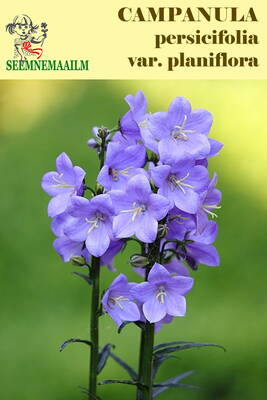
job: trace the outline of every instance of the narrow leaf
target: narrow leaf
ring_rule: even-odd
[[[171,346],[175,345],[186,344],[190,344],[194,342],[191,341],[175,341],[171,342],[167,342],[159,344],[155,346],[154,345],[154,350],[157,350],[162,348]]]
[[[109,356],[110,356],[110,350],[115,346],[111,344],[106,344],[103,348],[99,354],[98,362],[97,373],[99,374],[101,372],[105,365]]]
[[[189,371],[172,378],[171,378],[163,382],[156,384],[158,383],[153,384],[153,386],[155,389],[153,391],[153,398],[154,398],[159,394],[167,390],[171,387],[174,387],[175,384],[176,386],[175,387],[184,387],[197,389],[199,387],[188,385],[179,384],[180,381],[189,376],[193,374],[194,371]]]
[[[167,347],[163,349],[159,350],[154,353],[154,357],[158,357],[166,354],[169,353],[182,350],[188,349],[196,347],[217,347],[222,349],[225,351],[226,351],[224,347],[216,344],[202,343],[187,343],[189,344],[185,344],[171,347]]]
[[[91,344],[91,342],[87,340],[84,340],[76,338],[72,338],[67,340],[60,346],[60,352],[64,350],[66,346],[70,344],[71,343],[84,343],[90,346]]]
[[[80,277],[84,280],[90,285],[92,284],[92,281],[89,277],[89,276],[75,271],[75,272],[72,273]]]
[[[114,360],[127,371],[130,376],[133,380],[137,380],[138,376],[136,372],[125,362],[116,355],[114,353],[110,353],[110,357]]]
[[[98,385],[112,384],[115,383],[125,384],[132,385],[138,385],[138,383],[133,381],[127,380],[105,380],[98,383]]]

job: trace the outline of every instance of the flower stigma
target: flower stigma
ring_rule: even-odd
[[[136,218],[136,217],[140,216],[142,212],[146,211],[146,206],[144,205],[138,205],[137,202],[133,202],[132,207],[132,209],[127,210],[123,210],[119,212],[124,213],[132,212],[133,214],[132,218],[132,222],[134,222]]]
[[[211,216],[212,219],[219,217],[218,216],[216,213],[211,211],[210,209],[214,210],[215,209],[220,209],[221,207],[222,206],[210,205],[204,205],[206,204],[202,205],[202,207],[203,211],[204,211]]]
[[[183,178],[179,179],[174,175],[172,173],[168,178],[168,180],[170,184],[171,190],[175,190],[178,187],[184,194],[186,193],[184,187],[187,187],[192,189],[195,188],[191,185],[184,182],[189,176],[189,173],[187,173]]]
[[[53,176],[52,178],[54,182],[55,182],[57,183],[52,185],[53,187],[62,188],[71,188],[75,189],[76,188],[72,185],[67,184],[62,178],[63,178],[63,173],[62,173],[57,176],[59,177]]]
[[[129,301],[129,299],[125,297],[121,296],[115,297],[110,296],[108,301],[111,308],[115,308],[118,305],[120,309],[124,310],[124,306],[120,303],[124,301]]]
[[[90,220],[87,218],[85,218],[85,220],[86,222],[91,224],[90,228],[88,229],[87,234],[89,234],[95,229],[99,227],[99,226],[98,222],[100,221],[104,221],[105,219],[103,215],[101,213],[97,212],[95,215],[95,219],[94,220]]]
[[[162,304],[164,304],[165,298],[165,297],[167,294],[165,290],[164,286],[159,286],[156,296],[156,299]]]
[[[186,130],[184,129],[187,121],[187,115],[184,116],[184,120],[182,124],[183,125],[175,125],[174,128],[171,133],[173,138],[175,139],[179,139],[185,141],[189,140],[186,134],[187,133],[193,133],[196,131],[194,130]]]
[[[133,168],[131,165],[130,167],[128,167],[122,170],[118,170],[113,168],[109,168],[109,175],[111,175],[113,181],[118,181],[119,179],[119,175],[125,176],[129,176],[129,170]]]

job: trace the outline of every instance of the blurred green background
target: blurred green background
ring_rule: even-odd
[[[165,325],[155,341],[188,340],[219,343],[227,348],[226,354],[217,349],[193,349],[178,353],[179,359],[169,360],[161,369],[159,381],[192,369],[196,372],[184,382],[201,385],[201,390],[172,389],[158,397],[167,400],[266,399],[267,354],[266,335],[267,321],[266,302],[267,265],[266,261],[267,185],[266,181],[267,159],[266,155],[267,133],[265,124],[267,81],[0,81],[0,156],[1,190],[0,210],[1,232],[1,279],[0,298],[1,306],[0,353],[0,398],[7,400],[76,400],[84,398],[77,387],[87,385],[88,361],[88,348],[79,344],[70,346],[61,354],[57,349],[65,339],[72,337],[88,338],[89,289],[82,280],[70,273],[78,268],[62,262],[52,247],[53,237],[46,211],[48,196],[40,190],[40,179],[45,172],[54,169],[56,156],[63,151],[69,154],[75,165],[81,165],[87,172],[87,181],[93,186],[97,173],[97,158],[93,151],[85,146],[93,125],[113,127],[128,108],[123,99],[126,94],[142,89],[148,97],[151,112],[167,109],[169,103],[176,95],[188,97],[194,108],[206,108],[214,114],[214,121],[211,136],[223,142],[224,146],[220,156],[210,162],[210,170],[219,173],[219,187],[223,193],[222,209],[219,214],[219,236],[216,244],[221,256],[221,266],[217,268],[202,267],[192,274],[196,279],[195,286],[187,297],[188,311],[186,318],[178,318],[170,325]],[[101,319],[101,344],[112,343],[116,344],[116,353],[135,367],[137,363],[139,329],[130,325],[118,336],[114,322],[107,315]],[[134,399],[134,389],[127,386],[112,385],[99,388],[102,399]],[[123,370],[110,359],[100,379],[127,378]],[[128,273],[131,280],[135,277],[126,262],[133,247],[117,258],[116,264],[119,271]],[[112,281],[115,275],[103,268],[103,289]]]

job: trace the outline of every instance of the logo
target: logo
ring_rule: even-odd
[[[89,60],[61,59],[43,59],[44,51],[43,47],[46,39],[48,30],[46,22],[41,22],[40,25],[35,24],[29,16],[25,14],[20,14],[15,16],[12,22],[8,23],[5,28],[8,33],[13,37],[13,48],[14,54],[13,59],[6,60],[6,70],[9,71],[89,71]]]
[[[13,44],[14,48],[14,59],[20,59],[21,61],[31,59],[35,59],[39,60],[43,54],[43,48],[44,42],[47,37],[47,25],[44,21],[40,25],[35,25],[32,20],[29,16],[24,14],[19,15],[15,16],[12,22],[6,25],[6,31],[10,34],[14,36],[14,40]],[[39,47],[34,47],[37,45]]]

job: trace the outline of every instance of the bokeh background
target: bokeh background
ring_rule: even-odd
[[[223,193],[222,208],[219,213],[219,236],[216,244],[221,255],[221,266],[217,268],[202,267],[192,274],[196,279],[195,287],[187,297],[188,313],[185,318],[176,318],[171,325],[165,325],[155,341],[188,340],[219,343],[227,348],[226,353],[218,349],[191,349],[177,354],[179,358],[170,360],[161,369],[159,381],[189,370],[196,372],[184,382],[200,385],[202,390],[172,389],[159,396],[163,400],[266,399],[267,356],[266,331],[267,327],[266,298],[267,272],[266,253],[267,203],[267,154],[266,108],[267,81],[0,81],[0,168],[1,180],[0,215],[1,230],[0,251],[1,266],[0,289],[1,318],[0,333],[0,398],[7,400],[76,400],[84,398],[78,387],[87,385],[88,361],[88,349],[79,343],[69,346],[63,353],[59,353],[59,344],[71,337],[88,338],[89,300],[89,287],[77,277],[70,273],[78,268],[62,262],[52,247],[53,236],[50,231],[50,222],[46,214],[48,196],[40,190],[40,179],[45,172],[54,169],[56,156],[63,151],[68,152],[74,163],[87,170],[87,180],[92,186],[97,175],[97,157],[86,145],[93,125],[104,125],[112,128],[127,109],[123,99],[126,94],[142,89],[148,97],[151,111],[166,110],[172,98],[178,95],[187,97],[195,108],[206,108],[214,114],[214,121],[211,136],[225,143],[221,155],[210,161],[210,169],[219,173],[219,187]],[[116,345],[116,353],[136,367],[137,361],[139,329],[130,325],[118,336],[114,322],[107,315],[101,319],[101,344],[112,343]],[[126,386],[111,385],[99,388],[102,399],[117,400],[134,399],[134,388]],[[100,379],[127,378],[126,373],[110,359]],[[127,262],[133,247],[117,258],[116,264],[119,271],[134,277]],[[115,276],[103,267],[103,290]]]

